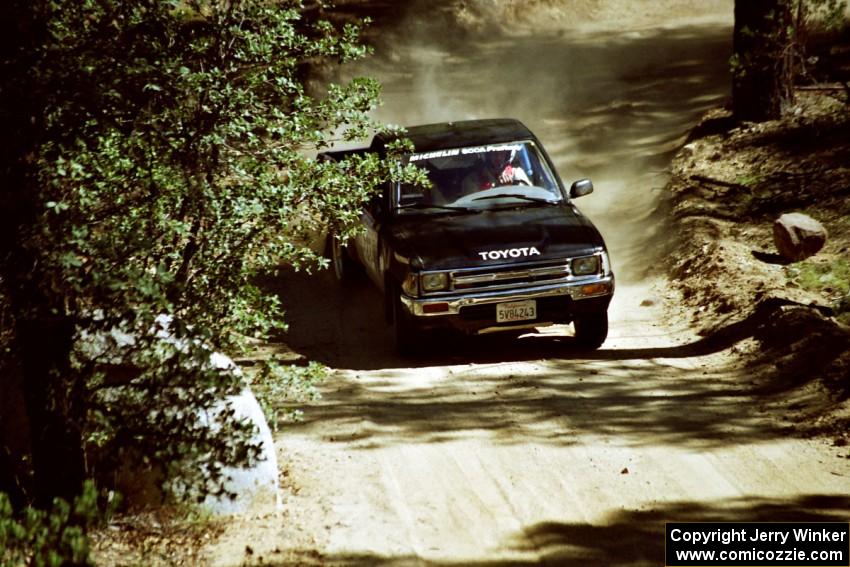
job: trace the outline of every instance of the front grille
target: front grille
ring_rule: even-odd
[[[452,291],[464,291],[484,289],[488,290],[507,290],[549,283],[555,283],[569,280],[570,274],[569,262],[565,260],[547,262],[467,269],[450,273],[450,285]]]

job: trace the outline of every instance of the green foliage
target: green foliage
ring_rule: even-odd
[[[811,259],[786,267],[786,274],[790,280],[798,284],[801,288],[811,291],[845,295],[850,293],[850,264],[846,259],[839,258],[829,262],[816,261]]]
[[[142,454],[150,464],[167,470],[170,463],[199,462],[184,469],[184,478],[211,493],[219,492],[223,466],[250,463],[260,449],[250,443],[251,427],[238,421],[228,407],[216,409],[216,427],[202,419],[218,401],[244,387],[241,376],[212,362],[213,350],[234,350],[243,336],[263,337],[284,327],[279,302],[249,282],[284,262],[304,269],[324,262],[303,244],[311,234],[329,227],[343,237],[354,233],[360,205],[390,179],[413,179],[418,173],[372,156],[353,156],[339,163],[313,160],[312,153],[326,146],[329,132],[348,142],[380,127],[367,118],[380,93],[376,82],[361,77],[343,85],[330,85],[323,100],[309,96],[303,84],[311,62],[330,59],[345,62],[368,53],[358,40],[358,27],[312,20],[300,0],[226,2],[191,0],[41,0],[28,9],[45,23],[46,39],[22,56],[32,62],[25,73],[9,80],[38,100],[34,151],[23,158],[32,185],[22,192],[35,221],[18,229],[15,240],[34,257],[39,268],[22,284],[17,273],[0,266],[15,285],[35,285],[77,328],[68,390],[85,409],[81,432],[93,457],[88,473],[105,478],[124,453]],[[291,388],[308,377],[297,373],[279,384]]]
[[[828,261],[817,259],[811,259],[787,266],[785,270],[788,280],[803,289],[822,294],[830,299],[839,319],[846,324],[850,324],[850,262],[842,258],[838,258]]]
[[[15,567],[26,564],[35,567],[85,566],[91,564],[89,560],[89,544],[85,533],[88,528],[101,520],[105,516],[99,511],[97,493],[91,482],[85,484],[82,492],[71,505],[61,499],[56,498],[50,511],[27,508],[16,514],[12,509],[9,499],[4,493],[0,493],[0,567]]]
[[[317,362],[311,362],[305,367],[281,365],[273,361],[264,361],[256,374],[252,377],[251,384],[252,389],[261,407],[272,430],[276,431],[287,422],[297,421],[302,418],[302,413],[296,406],[306,401],[316,400],[320,397],[316,384],[327,376],[327,368]]]
[[[132,318],[151,320],[157,313],[170,312],[194,323],[201,321],[219,339],[228,332],[249,333],[266,329],[278,308],[244,283],[255,272],[281,260],[301,265],[315,258],[308,251],[293,245],[292,238],[318,228],[318,222],[351,223],[353,208],[365,199],[383,176],[376,158],[353,159],[342,166],[307,159],[303,149],[323,145],[327,131],[349,124],[346,139],[369,126],[364,114],[374,105],[378,85],[364,78],[330,89],[328,100],[316,101],[306,96],[296,74],[305,58],[335,55],[351,57],[359,51],[324,22],[302,31],[297,2],[285,8],[257,1],[210,8],[208,4],[148,2],[55,2],[51,31],[56,42],[44,51],[43,77],[54,93],[46,116],[47,140],[39,157],[44,214],[41,238],[57,243],[47,258],[76,300],[85,301],[94,296],[98,308],[122,311],[133,308]]]

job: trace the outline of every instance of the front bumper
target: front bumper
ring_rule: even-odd
[[[575,314],[607,309],[614,290],[614,278],[612,274],[604,277],[583,278],[567,283],[548,284],[518,289],[493,291],[479,290],[473,292],[441,297],[415,298],[402,294],[401,303],[418,325],[424,328],[451,326],[467,331],[478,331],[489,329],[543,326],[547,324],[570,322]],[[495,307],[498,303],[537,300],[543,306],[549,306],[540,312],[537,319],[525,321],[520,324],[497,324],[495,318]]]

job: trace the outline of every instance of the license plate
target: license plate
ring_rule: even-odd
[[[502,323],[536,319],[536,300],[527,300],[515,302],[502,303],[496,304],[496,317],[497,323]]]

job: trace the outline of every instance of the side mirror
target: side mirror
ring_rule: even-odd
[[[574,182],[570,189],[570,198],[575,198],[587,195],[593,192],[593,185],[591,179],[582,179]]]

